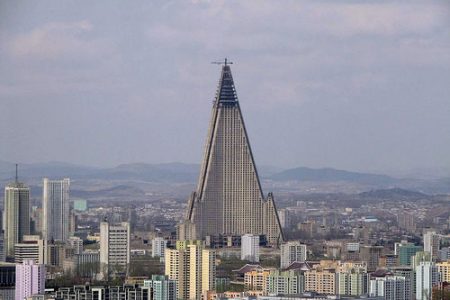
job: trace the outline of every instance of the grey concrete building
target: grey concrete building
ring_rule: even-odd
[[[225,59],[213,107],[202,166],[196,191],[192,193],[188,205],[186,221],[178,227],[178,236],[180,240],[203,239],[208,236],[226,235],[265,234],[270,244],[274,245],[283,240],[282,231],[272,193],[264,196],[261,186],[236,92],[229,63]]]
[[[5,255],[9,257],[14,257],[14,244],[22,242],[24,235],[30,235],[30,189],[23,183],[19,182],[16,175],[16,181],[10,184],[5,187],[4,206],[3,226],[4,230],[4,247]]]
[[[43,196],[42,200],[43,214],[43,220],[42,224],[43,238],[47,241],[53,240],[62,241],[66,241],[69,237],[70,233],[69,228],[70,213],[69,194],[70,180],[66,178],[62,180],[50,180],[47,178],[43,178]]]

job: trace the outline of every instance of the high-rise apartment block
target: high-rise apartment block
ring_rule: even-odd
[[[407,212],[400,212],[397,216],[398,226],[403,229],[409,232],[415,232],[416,228],[416,224],[414,214]]]
[[[70,235],[70,213],[69,194],[70,180],[66,178],[62,180],[50,180],[47,178],[43,178],[43,196],[42,200],[43,216],[43,222],[42,227],[43,238],[47,241],[53,240],[60,241],[66,241]]]
[[[361,296],[367,294],[369,289],[369,275],[367,272],[367,268],[365,264],[359,264],[348,262],[340,265],[337,275],[337,285],[338,291],[336,292],[340,295],[351,296]]]
[[[368,272],[372,272],[376,270],[379,265],[380,258],[382,255],[384,247],[382,246],[373,246],[365,245],[360,247],[360,259],[363,261],[367,262],[367,268]]]
[[[399,258],[399,264],[403,266],[407,266],[411,265],[411,260],[414,255],[418,252],[423,250],[421,246],[417,246],[411,243],[401,243],[396,247],[396,251]]]
[[[418,251],[420,252],[416,252],[416,254],[411,257],[411,265],[414,269],[414,271],[416,267],[420,265],[421,262],[431,262],[432,260],[431,254],[428,252],[422,251]]]
[[[152,257],[160,257],[164,258],[166,246],[167,246],[167,240],[161,237],[157,237],[152,240]]]
[[[31,223],[30,234],[35,235],[42,235],[43,223],[43,211],[41,207],[32,206],[31,211]]]
[[[394,276],[398,276],[405,277],[406,282],[405,282],[407,286],[406,285],[407,293],[409,290],[409,297],[407,294],[407,299],[412,299],[413,294],[415,291],[415,281],[414,268],[410,266],[398,266],[390,268],[390,270]]]
[[[336,274],[334,269],[323,268],[319,267],[305,272],[305,291],[310,292],[315,292],[321,294],[335,295],[337,293]]]
[[[21,264],[16,265],[16,279],[15,300],[23,300],[34,295],[43,294],[45,289],[45,265],[39,264],[35,264],[33,260],[25,261]]]
[[[284,295],[291,295],[300,294],[304,292],[304,277],[301,271],[293,270],[281,271],[279,270],[272,270],[269,274],[266,279],[266,287],[265,291],[267,294]]]
[[[65,257],[66,257],[66,251],[68,251],[67,246],[67,244],[61,241],[48,241],[50,242],[46,242],[46,265],[48,266],[52,266],[56,267],[60,269],[63,269]]]
[[[247,260],[251,262],[259,262],[259,247],[260,239],[259,235],[247,234],[242,236],[241,243],[241,260]]]
[[[450,260],[446,261],[440,262],[436,264],[438,271],[440,275],[440,281],[450,283]]]
[[[214,103],[201,170],[196,192],[190,196],[185,222],[178,226],[178,238],[182,240],[195,239],[204,239],[208,236],[241,236],[248,233],[258,235],[266,235],[269,244],[275,245],[283,240],[282,230],[280,224],[272,193],[264,196],[261,186],[236,92],[230,67],[225,60]]]
[[[441,249],[439,251],[439,255],[438,259],[442,261],[449,260],[450,260],[450,246],[446,247],[441,247]]]
[[[433,259],[437,259],[439,255],[441,237],[434,231],[427,231],[423,236],[424,250],[425,252],[429,252],[431,255]]]
[[[285,243],[281,244],[280,251],[281,268],[286,268],[291,264],[296,261],[298,262],[302,262],[306,261],[307,257],[307,250],[306,245],[302,244],[298,241],[292,241]]]
[[[425,300],[432,299],[431,294],[432,296],[432,289],[439,281],[439,275],[438,268],[434,262],[426,261],[419,263],[415,270],[416,276],[415,274],[416,286],[416,300]]]
[[[196,300],[202,298],[202,294],[206,292],[214,289],[216,273],[216,267],[215,263],[216,259],[216,254],[214,250],[204,248],[199,242],[191,243],[184,242],[186,243],[178,243],[177,249],[165,249],[165,274],[168,278],[176,281],[178,289],[178,299],[191,299]]]
[[[116,225],[105,221],[100,223],[100,263],[101,271],[105,277],[106,277],[114,273],[123,273],[128,272],[128,269],[130,261],[130,230],[129,223],[125,222]]]
[[[3,229],[4,229],[4,249],[6,256],[10,257],[14,257],[14,245],[18,243],[22,242],[24,236],[30,234],[30,189],[23,183],[19,182],[16,175],[16,181],[10,184],[5,187],[4,204]]]
[[[244,276],[244,286],[246,290],[255,291],[263,291],[267,290],[267,285],[269,276],[272,271],[275,271],[275,269],[256,268],[256,269],[250,271],[245,273]]]
[[[82,239],[78,237],[72,236],[67,239],[67,243],[68,245],[72,250],[72,254],[78,254],[82,253],[84,248],[83,245],[83,241]]]
[[[290,227],[291,217],[290,211],[288,209],[284,208],[279,210],[278,209],[278,214],[281,228],[283,229],[288,228]]]
[[[399,300],[411,300],[411,295],[410,284],[409,279],[402,276],[390,276],[375,277],[370,280],[369,297],[381,297],[382,299]]]

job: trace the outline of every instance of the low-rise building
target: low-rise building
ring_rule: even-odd
[[[86,285],[84,286],[80,286],[66,287],[60,288],[54,292],[54,298],[62,300],[90,300],[109,299],[132,300],[151,300],[150,293],[150,287],[140,286],[134,285],[112,286],[92,286]]]

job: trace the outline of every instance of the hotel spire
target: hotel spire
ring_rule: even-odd
[[[229,62],[226,58],[221,64],[222,70],[213,106],[208,134],[197,189],[190,197],[185,221],[179,228],[179,239],[202,239],[220,236],[240,236],[248,233],[261,235],[265,235],[269,243],[276,244],[282,240],[282,231],[271,192],[265,198],[263,194],[236,92]]]

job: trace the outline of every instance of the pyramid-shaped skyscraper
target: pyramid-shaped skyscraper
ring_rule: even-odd
[[[178,239],[183,240],[212,238],[220,236],[240,236],[248,233],[253,234],[265,235],[270,244],[275,245],[282,241],[283,237],[273,197],[271,193],[264,197],[251,149],[235,88],[231,71],[230,64],[224,63],[213,107],[201,170],[198,183],[197,190],[190,196],[185,222],[178,227]]]

